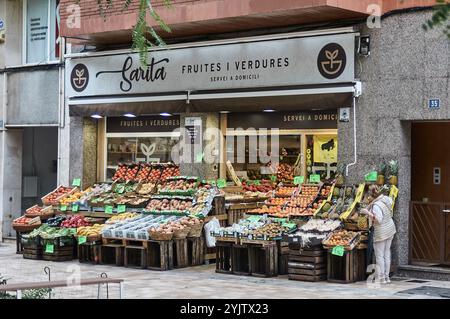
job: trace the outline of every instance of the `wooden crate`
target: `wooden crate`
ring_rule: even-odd
[[[36,248],[28,247],[29,248],[24,247],[22,253],[23,258],[26,259],[42,260],[43,258],[43,250],[42,246],[40,247],[34,247]]]
[[[210,215],[214,215],[213,216],[226,214],[225,205],[225,197],[223,196],[217,196],[213,198],[212,209],[210,213]]]
[[[70,261],[74,259],[75,258],[74,253],[74,246],[56,246],[53,253],[46,253],[44,248],[43,252],[43,256],[42,259],[44,260],[51,261],[55,261],[59,262],[64,261]]]
[[[187,239],[174,239],[176,240],[172,240],[173,249],[173,266],[175,269],[180,268],[184,268],[188,266],[188,254],[187,243]]]
[[[187,240],[187,248],[188,266],[193,266],[202,265],[204,262],[204,240],[203,236],[201,237],[192,238],[188,237]]]
[[[147,246],[147,265],[148,269],[164,271],[173,269],[174,265],[173,264],[173,241],[161,241],[149,240]]]
[[[365,281],[367,278],[367,268],[368,264],[367,259],[366,249],[358,249],[359,248],[355,249],[355,251],[356,256],[355,257],[356,267],[355,265],[356,273],[356,281]]]
[[[337,256],[332,254],[331,250],[328,250],[327,259],[327,281],[337,283],[354,283],[357,279],[357,270],[356,251],[354,250],[344,251],[344,256]]]
[[[216,244],[216,272],[219,273],[232,274],[232,255],[233,243],[229,242],[225,242],[217,241]]]
[[[88,242],[77,246],[77,251],[78,259],[80,263],[86,263],[99,264],[101,259],[101,246],[100,242]]]
[[[249,248],[247,244],[242,245],[238,244],[233,244],[232,249],[231,261],[232,265],[232,273],[236,275],[244,275],[248,276],[251,275],[251,265],[249,252]]]
[[[288,277],[291,280],[307,281],[312,282],[322,281],[327,279],[327,265],[326,261],[327,251],[320,247],[308,248],[303,248],[299,245],[290,243],[289,248]]]
[[[101,247],[101,257],[100,262],[101,264],[110,265],[123,266],[124,262],[124,245],[121,243],[104,243]]]
[[[144,245],[130,245],[124,246],[124,265],[125,267],[134,268],[141,268],[143,269],[147,268],[147,242],[144,247]]]
[[[277,276],[279,272],[278,266],[279,249],[279,242],[270,242],[263,244],[248,244],[248,251],[250,263],[250,273],[252,276],[263,277],[270,277]]]
[[[280,243],[279,251],[279,255],[278,259],[279,263],[278,267],[279,275],[284,275],[288,274],[288,270],[289,252],[289,248],[284,242]]]
[[[250,210],[257,208],[257,203],[255,202],[253,203],[244,203],[234,204],[228,205],[227,209],[226,210],[228,217],[228,225],[231,225],[238,222],[239,220],[244,218],[246,213]]]

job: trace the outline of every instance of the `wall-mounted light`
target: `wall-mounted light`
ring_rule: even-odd
[[[370,36],[361,36],[359,40],[359,48],[358,53],[363,56],[367,56],[366,57],[370,55]]]
[[[277,112],[273,109],[264,109],[263,112],[271,113],[272,112]]]
[[[221,114],[226,114],[230,113],[230,111],[220,111]]]
[[[103,117],[101,115],[97,114],[93,114],[92,116],[91,114],[91,118],[98,119],[102,119]]]
[[[131,113],[125,113],[123,116],[130,118],[134,118],[137,116]]]
[[[170,113],[165,112],[158,114],[161,116],[168,117],[173,115]]]

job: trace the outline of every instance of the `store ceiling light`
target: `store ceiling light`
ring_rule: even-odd
[[[263,112],[269,112],[267,113],[273,112],[277,112],[273,109],[264,109]]]
[[[172,116],[172,114],[164,112],[159,114],[161,115],[159,116],[163,116],[167,117]]]
[[[98,114],[94,114],[90,116],[92,117],[90,118],[99,119],[104,118],[100,115]]]
[[[225,114],[227,114],[231,112],[229,111],[220,111],[220,113]]]
[[[131,113],[125,113],[124,116],[130,118],[134,118],[137,116]]]

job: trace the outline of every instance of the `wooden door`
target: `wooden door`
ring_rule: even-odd
[[[422,123],[412,123],[411,142],[411,196],[410,233],[410,258],[412,262],[416,261],[444,263],[450,263],[450,213],[446,212],[450,210],[450,140],[450,122],[424,122]],[[440,183],[436,183],[433,175],[435,167],[440,169]],[[423,199],[428,199],[427,203]]]
[[[444,261],[446,264],[450,264],[450,204],[446,204],[444,212],[445,220],[445,234]]]
[[[411,146],[411,199],[414,201],[422,201],[425,197],[430,202],[450,202],[450,167],[450,132],[450,122],[427,122],[423,123],[412,123]],[[435,185],[433,178],[433,169],[438,166],[441,170],[441,184]]]

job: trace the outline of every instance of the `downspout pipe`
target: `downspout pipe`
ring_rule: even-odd
[[[361,92],[361,82],[357,82],[356,84],[355,82],[355,91],[353,95],[353,146],[354,158],[353,162],[350,163],[346,165],[345,174],[345,176],[348,176],[349,168],[357,164],[357,133],[356,118],[357,120],[356,113],[356,97],[360,96]]]

